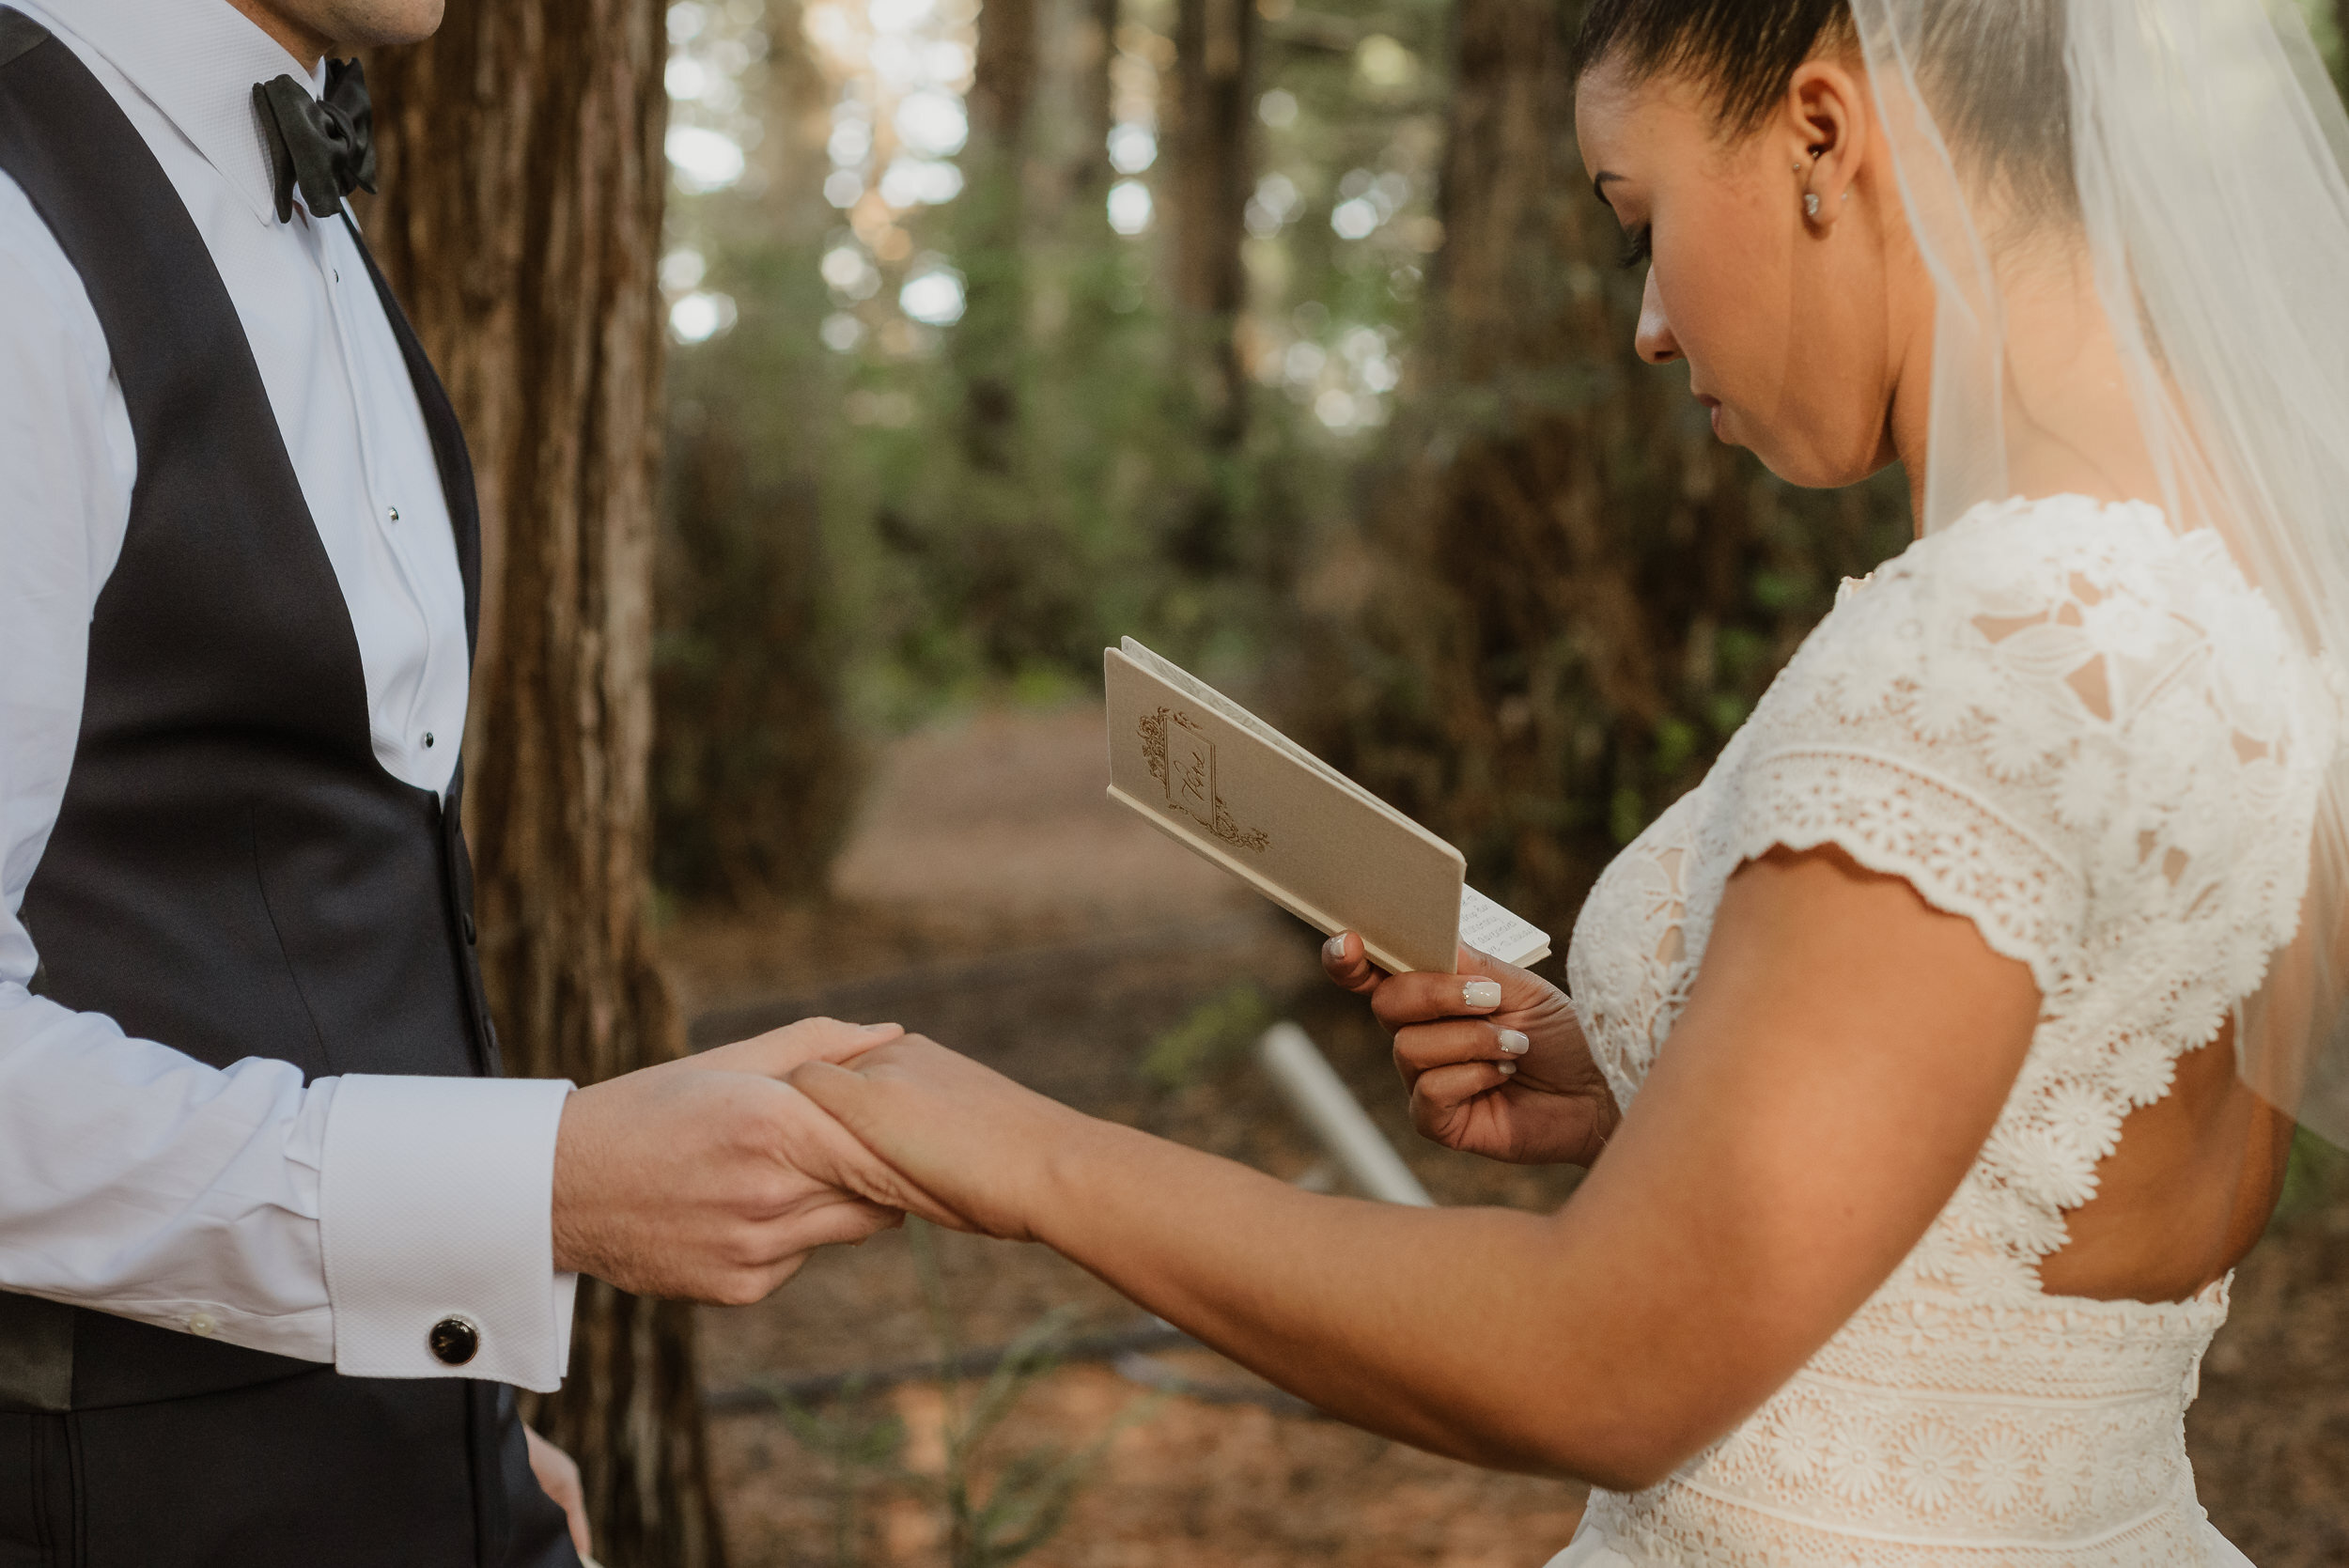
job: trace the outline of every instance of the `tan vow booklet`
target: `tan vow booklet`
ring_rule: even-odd
[[[1548,935],[1465,885],[1463,854],[1201,681],[1129,638],[1105,652],[1111,796],[1327,935],[1350,929],[1361,934],[1371,959],[1389,971],[1452,971],[1460,940],[1511,964],[1527,965],[1549,954]]]

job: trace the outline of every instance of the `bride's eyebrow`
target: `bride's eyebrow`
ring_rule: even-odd
[[[1611,182],[1623,181],[1626,177],[1602,168],[1594,178],[1592,187],[1595,196],[1611,210],[1612,205],[1606,193],[1605,187]]]

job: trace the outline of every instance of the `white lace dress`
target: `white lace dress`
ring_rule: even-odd
[[[1942,1214],[1871,1300],[1754,1415],[1657,1486],[1631,1496],[1598,1491],[1560,1568],[1638,1565],[2110,1568],[2242,1563],[2199,1508],[2182,1430],[2202,1354],[2227,1311],[2224,1281],[2182,1304],[2106,1301],[2043,1295],[2036,1268],[2066,1240],[2064,1212],[2088,1202],[2126,1112],[2167,1093],[2178,1056],[2210,1042],[2295,925],[2321,772],[2341,726],[2336,683],[2292,649],[2269,603],[2247,584],[2211,532],[2174,536],[2155,509],[2063,497],[1978,509],[1844,591],[1698,787],[1662,815],[1598,879],[1577,924],[1567,967],[1577,1010],[1619,1102],[1628,1109],[1687,998],[1727,877],[1770,846],[1837,846],[1867,868],[1905,877],[1934,906],[1972,919],[1994,950],[2030,965],[2046,1000],[2027,1060],[1994,1130]]]

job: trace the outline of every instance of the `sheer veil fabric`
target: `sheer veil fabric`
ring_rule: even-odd
[[[2156,505],[2180,535],[2208,527],[2282,617],[2292,640],[2335,681],[2349,643],[2349,120],[2291,0],[1851,0],[1910,227],[1938,290],[1924,525],[1930,535],[1988,502],[2072,491]],[[2237,1063],[2255,1090],[2338,1144],[2349,1137],[2349,758],[2333,757],[2316,817],[2299,936],[2274,958],[2236,1018]],[[2268,741],[2266,693],[2225,691],[2248,764]]]

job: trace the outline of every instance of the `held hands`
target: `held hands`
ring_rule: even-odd
[[[1323,967],[1337,986],[1370,997],[1374,1013],[1392,1035],[1394,1062],[1410,1094],[1411,1118],[1423,1136],[1446,1146],[1513,1163],[1591,1164],[1621,1118],[1610,1087],[1590,1055],[1577,1017],[1565,994],[1546,981],[1462,944],[1455,974],[1420,972],[1388,975],[1371,963],[1358,936],[1349,931],[1324,945]]]
[[[789,1082],[846,1128],[852,1157],[825,1173],[872,1202],[906,1210],[943,1226],[1012,1240],[1035,1240],[1034,1225],[1051,1195],[1056,1153],[1075,1147],[1101,1124],[925,1037],[912,1035],[864,1052],[844,1067],[831,1058],[813,1058],[791,1074]]]
[[[816,1017],[735,1044],[582,1088],[567,1100],[557,1135],[552,1203],[553,1259],[557,1269],[588,1273],[633,1293],[734,1305],[758,1301],[784,1282],[818,1245],[859,1242],[901,1221],[900,1206],[869,1203],[848,1188],[869,1192],[885,1187],[887,1168],[783,1078],[808,1063],[840,1063],[903,1034],[896,1024],[859,1026]]]

